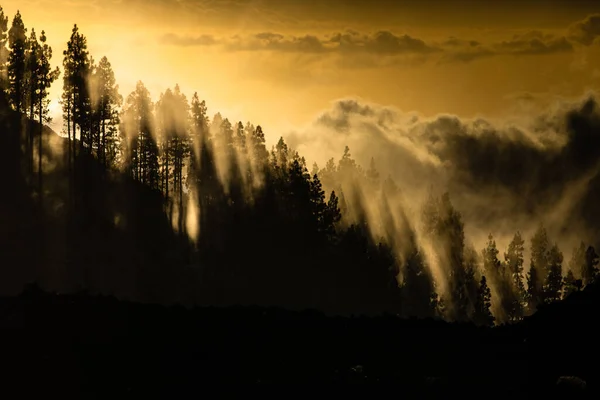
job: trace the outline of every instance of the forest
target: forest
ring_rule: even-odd
[[[461,212],[452,205],[451,194],[432,188],[421,205],[407,204],[402,190],[385,171],[378,171],[376,153],[367,168],[358,164],[346,146],[338,160],[331,159],[323,168],[310,164],[281,137],[271,149],[267,148],[263,128],[250,122],[233,122],[218,112],[209,118],[207,104],[195,92],[188,98],[177,84],[154,98],[141,81],[130,94],[121,94],[110,62],[105,56],[97,60],[88,51],[87,39],[76,24],[58,57],[47,44],[46,32],[27,28],[19,12],[10,21],[0,7],[0,163],[8,178],[0,203],[4,211],[1,218],[0,249],[7,256],[2,273],[2,291],[17,291],[30,281],[54,292],[86,291],[153,303],[195,305],[251,305],[276,306],[295,310],[316,309],[329,314],[358,315],[390,314],[403,317],[436,318],[488,326],[517,322],[534,313],[540,305],[559,302],[597,280],[599,257],[592,245],[597,238],[585,238],[576,249],[563,249],[549,236],[542,220],[533,236],[525,238],[517,228],[508,248],[498,248],[491,229],[486,246],[477,249],[466,236]],[[62,133],[50,131],[49,89],[56,82],[62,82]],[[56,58],[62,67],[51,67]]]

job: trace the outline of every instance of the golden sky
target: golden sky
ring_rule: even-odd
[[[446,112],[466,117],[478,115],[497,116],[514,112],[558,96],[579,96],[587,90],[597,88],[600,78],[600,16],[600,6],[591,1],[484,1],[301,0],[10,0],[0,2],[10,19],[19,7],[27,28],[45,30],[55,53],[54,63],[59,64],[74,22],[87,37],[90,50],[96,61],[106,54],[113,66],[124,97],[132,90],[137,80],[142,80],[154,96],[178,83],[189,97],[195,90],[206,101],[211,114],[218,111],[234,120],[249,120],[264,127],[270,140],[289,129],[308,123],[338,98],[354,97],[428,115]],[[61,88],[57,83],[53,96],[58,98]]]

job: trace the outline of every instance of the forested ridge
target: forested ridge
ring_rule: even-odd
[[[2,89],[0,119],[1,166],[8,178],[1,200],[2,285],[5,292],[18,293],[25,283],[36,282],[48,291],[63,292],[82,290],[146,302],[204,305],[256,305],[319,310],[329,313],[432,317],[487,326],[519,321],[542,305],[556,302],[594,282],[598,275],[598,256],[591,244],[597,238],[585,238],[567,260],[558,244],[551,240],[541,220],[537,232],[527,239],[517,230],[507,249],[499,249],[491,232],[484,249],[476,249],[465,236],[461,212],[452,205],[451,194],[431,190],[429,198],[412,211],[395,181],[377,168],[376,154],[367,169],[357,164],[347,146],[338,160],[331,159],[323,168],[309,164],[281,138],[268,150],[262,126],[232,121],[218,113],[209,119],[207,104],[195,92],[189,100],[178,85],[160,94],[156,101],[141,81],[132,93],[122,96],[109,60],[104,56],[97,62],[87,49],[87,39],[75,24],[63,50],[61,68],[50,67],[56,56],[46,42],[45,31],[27,30],[19,12],[11,20],[0,10],[0,67]],[[59,136],[44,126],[49,123],[49,87],[62,80],[63,131]],[[366,210],[376,203],[377,219]],[[531,256],[525,260],[526,246]]]

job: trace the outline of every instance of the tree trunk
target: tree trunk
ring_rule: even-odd
[[[101,142],[102,149],[101,153],[102,157],[102,164],[105,169],[107,168],[106,155],[106,122],[105,124],[106,119],[106,115],[102,115],[102,125],[101,129],[102,137],[102,144]]]
[[[67,132],[68,136],[67,149],[67,162],[68,160],[67,170],[70,176],[71,168],[71,161],[72,163],[71,156],[71,111],[70,106],[71,108],[70,95],[67,99]]]
[[[42,172],[42,164],[43,142],[43,100],[40,95],[39,114],[39,122],[40,128],[38,144],[38,174],[39,196],[40,208],[42,208],[43,191],[42,180],[43,179]]]
[[[29,154],[29,172],[33,178],[34,167],[33,169],[34,164],[34,160],[33,153],[34,149],[33,130],[34,129],[33,124],[35,120],[34,105],[34,100],[33,102],[35,92],[33,89],[30,94],[31,95],[30,104],[29,117],[30,121],[28,122],[29,146],[28,150]]]
[[[72,153],[72,157],[73,167],[72,171],[73,193],[73,200],[76,201],[77,175],[77,165],[76,167],[77,159],[77,144],[76,140],[77,126],[76,122],[75,103],[75,95],[73,95],[73,104],[72,121],[73,139],[72,146],[73,144]]]
[[[165,197],[168,202],[169,194],[169,142],[168,137],[166,141],[165,156]]]
[[[77,157],[77,146],[76,139],[77,141],[76,135],[77,131],[76,127],[77,127],[76,123],[75,102],[75,95],[73,95],[73,111],[72,119],[73,141],[73,161],[74,167]],[[75,166],[74,169],[73,173],[75,174]]]
[[[179,167],[178,165],[179,173],[179,204],[180,232],[184,233],[183,232],[184,224],[183,200],[182,177],[183,155],[183,151],[181,151],[179,155]]]
[[[101,148],[102,140],[102,123],[104,120],[104,104],[103,106],[104,101],[102,99],[100,106],[100,111],[98,115],[97,126],[97,158],[99,163],[102,164],[102,155],[101,157],[102,152]]]

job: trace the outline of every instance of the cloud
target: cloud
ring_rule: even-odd
[[[161,43],[169,45],[173,45],[185,47],[192,46],[211,46],[217,44],[217,40],[211,35],[204,34],[197,36],[181,36],[174,34],[170,33],[163,35],[160,39]]]
[[[564,37],[560,37],[556,38],[551,36],[532,37],[533,32],[526,35],[516,37],[511,40],[501,42],[493,46],[500,54],[530,55],[535,54],[548,54],[565,52],[569,52],[573,51],[573,45]]]
[[[469,62],[478,59],[488,57],[504,55],[523,56],[540,55],[573,52],[574,48],[571,42],[564,36],[559,37],[538,31],[530,31],[522,34],[514,35],[511,39],[487,44],[472,40],[463,40],[455,38],[451,38],[443,43],[450,51],[446,52],[440,61],[456,61]]]
[[[574,41],[584,45],[588,46],[594,43],[595,39],[600,36],[600,14],[591,14],[581,21],[579,21],[570,26],[569,31],[569,38]]]
[[[351,56],[360,66],[379,65],[383,63],[416,62],[421,63],[437,56],[439,62],[458,61],[467,62],[482,58],[503,55],[526,56],[569,52],[573,51],[573,45],[564,37],[557,37],[534,30],[521,35],[515,35],[511,39],[487,45],[475,40],[469,40],[452,37],[438,44],[428,43],[421,39],[405,34],[398,34],[388,31],[380,31],[372,33],[361,33],[351,30],[320,36],[310,34],[300,35],[286,35],[275,32],[264,32],[248,35],[237,35],[227,38],[216,38],[210,35],[202,35],[195,37],[168,34],[161,37],[161,43],[179,46],[202,46],[221,45],[226,51],[235,52],[263,51],[300,54],[334,54],[343,57]]]
[[[227,38],[216,38],[210,35],[203,35],[195,37],[183,37],[172,34],[163,35],[161,43],[183,46],[194,46],[221,45],[226,51],[265,51],[304,54],[320,54],[327,53],[342,56],[352,56],[360,59],[360,64],[366,66],[374,63],[364,57],[385,57],[389,60],[398,57],[395,62],[405,62],[407,57],[413,57],[413,61],[423,62],[432,59],[439,63],[460,61],[469,62],[482,58],[498,56],[534,56],[574,52],[576,45],[590,45],[596,41],[600,41],[600,14],[593,14],[571,25],[563,35],[534,30],[512,35],[505,40],[487,41],[483,38],[477,40],[452,36],[440,42],[430,41],[403,33],[398,33],[387,30],[372,32],[360,32],[350,29],[322,35],[311,33],[297,35],[268,31],[252,34],[238,35]]]
[[[454,115],[441,115],[431,118],[385,106],[365,102],[359,99],[342,99],[321,114],[307,129],[286,135],[289,145],[322,165],[331,157],[339,159],[345,145],[349,146],[353,156],[366,168],[373,156],[382,176],[391,175],[408,197],[420,199],[431,186],[438,190],[449,190],[458,209],[462,212],[469,230],[487,235],[491,229],[496,235],[508,237],[518,229],[522,231],[533,230],[541,219],[552,232],[561,236],[568,228],[569,240],[589,240],[600,232],[600,213],[596,205],[600,200],[600,107],[595,96],[574,103],[563,101],[550,111],[531,117],[529,121],[518,125],[481,119],[463,119]]]
[[[429,53],[441,50],[428,45],[422,40],[405,34],[397,35],[388,31],[380,31],[370,34],[363,34],[353,31],[348,31],[343,33],[336,33],[320,37],[308,34],[300,36],[286,35],[270,32],[264,32],[246,37],[237,36],[225,47],[231,51],[252,51],[263,50],[308,53],[334,52],[355,54],[362,53],[367,53],[381,55],[392,55],[418,53]]]
[[[225,44],[225,48],[230,51],[257,51],[262,50],[287,52],[310,53],[319,53],[330,50],[324,46],[323,42],[314,35],[294,36],[285,36],[281,34],[269,32],[262,32],[257,34],[246,37],[236,36],[231,38],[229,42]]]
[[[420,39],[412,37],[406,34],[397,35],[389,31],[379,31],[373,34],[361,34],[355,31],[350,30],[343,33],[336,33],[330,36],[327,42],[334,45],[335,48],[343,52],[365,52],[385,55],[411,53],[432,53],[441,51],[441,49],[427,44],[426,42]]]

